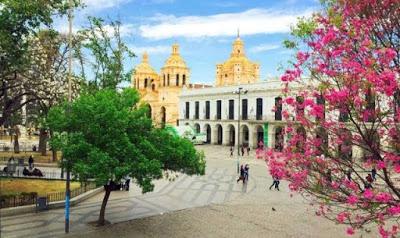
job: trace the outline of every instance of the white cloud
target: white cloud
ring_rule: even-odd
[[[171,15],[157,15],[151,18],[152,23],[139,26],[140,36],[147,38],[156,40],[177,37],[185,37],[189,38],[206,37],[229,36],[235,36],[239,27],[241,35],[269,34],[290,32],[290,25],[294,24],[299,16],[311,16],[312,10],[310,9],[299,12],[290,12],[287,10],[270,10],[257,8],[237,13],[228,13],[205,16],[188,16],[178,17]]]
[[[276,44],[263,44],[250,48],[250,50],[249,51],[254,53],[258,53],[267,51],[276,49],[280,48],[280,45]]]
[[[171,47],[169,46],[160,45],[154,46],[148,46],[142,47],[130,45],[131,46],[127,46],[137,55],[140,55],[146,52],[151,56],[152,55],[163,54],[167,54],[171,51]]]
[[[88,10],[101,10],[109,8],[117,7],[123,4],[130,2],[132,0],[83,0],[83,3],[87,6]]]

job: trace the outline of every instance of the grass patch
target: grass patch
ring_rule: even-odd
[[[22,193],[29,193],[36,192],[39,196],[43,196],[49,193],[56,192],[60,192],[65,191],[65,181],[52,180],[30,179],[4,178],[0,178],[0,195],[16,195]],[[79,182],[71,182],[71,190],[81,187]]]

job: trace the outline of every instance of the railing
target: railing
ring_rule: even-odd
[[[14,207],[28,205],[32,205],[36,204],[38,197],[37,193],[26,193],[28,194],[12,195],[4,195],[0,196],[0,208]],[[96,188],[96,185],[93,183],[89,183],[78,188],[71,190],[70,194],[70,198],[73,198],[78,196],[88,191],[92,190]],[[65,191],[61,192],[48,193],[46,196],[47,200],[47,203],[52,202],[61,201],[65,200]]]
[[[96,188],[96,185],[93,183],[88,183],[90,184],[85,184],[82,186],[78,188],[74,189],[70,191],[70,197],[71,199],[80,195],[88,191]],[[47,202],[52,202],[65,200],[65,191],[61,192],[48,193],[46,197],[47,197]]]
[[[32,205],[36,203],[37,198],[37,194],[35,193],[28,193],[30,194],[12,195],[4,195],[0,196],[0,208],[14,207],[28,205]]]
[[[3,166],[0,166],[0,177],[6,177],[23,178],[44,179],[50,179],[65,180],[66,176],[66,174],[64,171],[64,175],[62,179],[61,172],[56,170],[55,170],[51,168],[45,168],[41,167],[39,170],[41,174],[37,173],[37,170],[35,173],[33,170],[29,170],[29,173],[25,173],[25,175],[23,171],[24,167],[20,166],[16,166],[16,169],[13,171],[4,172],[3,170],[7,165]]]

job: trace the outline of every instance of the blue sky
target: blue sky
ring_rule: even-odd
[[[298,16],[308,16],[320,7],[318,0],[236,0],[232,1],[202,0],[83,0],[88,7],[75,13],[74,28],[78,29],[86,24],[86,17],[90,15],[110,19],[119,19],[122,23],[121,31],[125,41],[138,57],[126,63],[126,68],[132,68],[140,62],[143,51],[149,52],[151,65],[159,72],[171,51],[171,45],[175,42],[179,43],[181,54],[191,70],[191,83],[213,83],[215,79],[215,65],[224,61],[229,57],[232,42],[235,38],[239,27],[241,37],[244,41],[248,58],[261,64],[261,80],[274,76],[280,76],[280,66],[285,65],[293,53],[283,48],[282,41],[289,38],[290,25],[295,23]],[[58,20],[55,27],[66,31],[67,25],[65,21]]]

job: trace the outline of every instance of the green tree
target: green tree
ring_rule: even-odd
[[[81,96],[69,106],[65,104],[51,109],[48,116],[48,123],[51,129],[59,133],[66,132],[65,136],[54,137],[52,143],[61,148],[64,158],[64,167],[68,166],[71,170],[82,182],[90,178],[94,179],[98,185],[104,185],[105,193],[100,212],[98,224],[105,225],[105,209],[114,183],[127,176],[131,177],[142,189],[143,193],[152,191],[154,187],[152,180],[162,178],[162,170],[169,170],[191,174],[198,174],[203,175],[205,171],[204,155],[197,152],[192,144],[188,141],[173,135],[163,129],[153,128],[151,120],[147,116],[147,107],[138,105],[139,99],[138,93],[132,89],[126,89],[119,93],[114,90],[109,89],[98,91],[92,94],[86,94]]]

